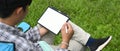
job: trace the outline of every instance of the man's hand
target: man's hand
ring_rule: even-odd
[[[72,26],[68,23],[65,23],[62,28],[61,30],[62,36],[62,43],[61,48],[67,48],[68,46],[66,45],[68,45],[70,40],[74,33]],[[66,26],[67,28],[67,33],[66,30]]]
[[[40,33],[41,37],[45,35],[48,31],[48,30],[43,27],[39,29],[40,31]]]

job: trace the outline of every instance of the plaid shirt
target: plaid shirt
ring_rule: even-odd
[[[20,30],[16,28],[5,24],[0,22],[0,41],[12,42],[16,43],[15,44],[16,51],[44,51],[42,49],[37,42],[38,41],[40,41],[40,37],[41,39],[38,27],[36,26],[32,29],[28,30],[26,33],[20,32],[22,31],[18,31]],[[63,49],[59,48],[55,51],[69,51],[67,49]]]

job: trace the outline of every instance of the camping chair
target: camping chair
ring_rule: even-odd
[[[24,32],[26,32],[30,27],[30,25],[29,24],[25,22],[21,22],[17,27],[23,31]]]
[[[15,44],[11,42],[4,42],[0,41],[0,51],[15,51]]]

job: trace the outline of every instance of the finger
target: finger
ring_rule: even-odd
[[[68,23],[64,23],[61,29],[65,29],[65,27],[67,24]]]
[[[72,29],[72,27],[70,23],[67,23],[68,28],[71,29]]]

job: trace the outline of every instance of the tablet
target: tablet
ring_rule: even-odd
[[[48,7],[41,17],[38,21],[38,23],[42,25],[42,26],[56,34],[58,34],[62,27],[64,23],[68,21],[69,19],[69,17],[63,14],[61,13],[63,12],[61,12],[56,9],[52,7]]]

